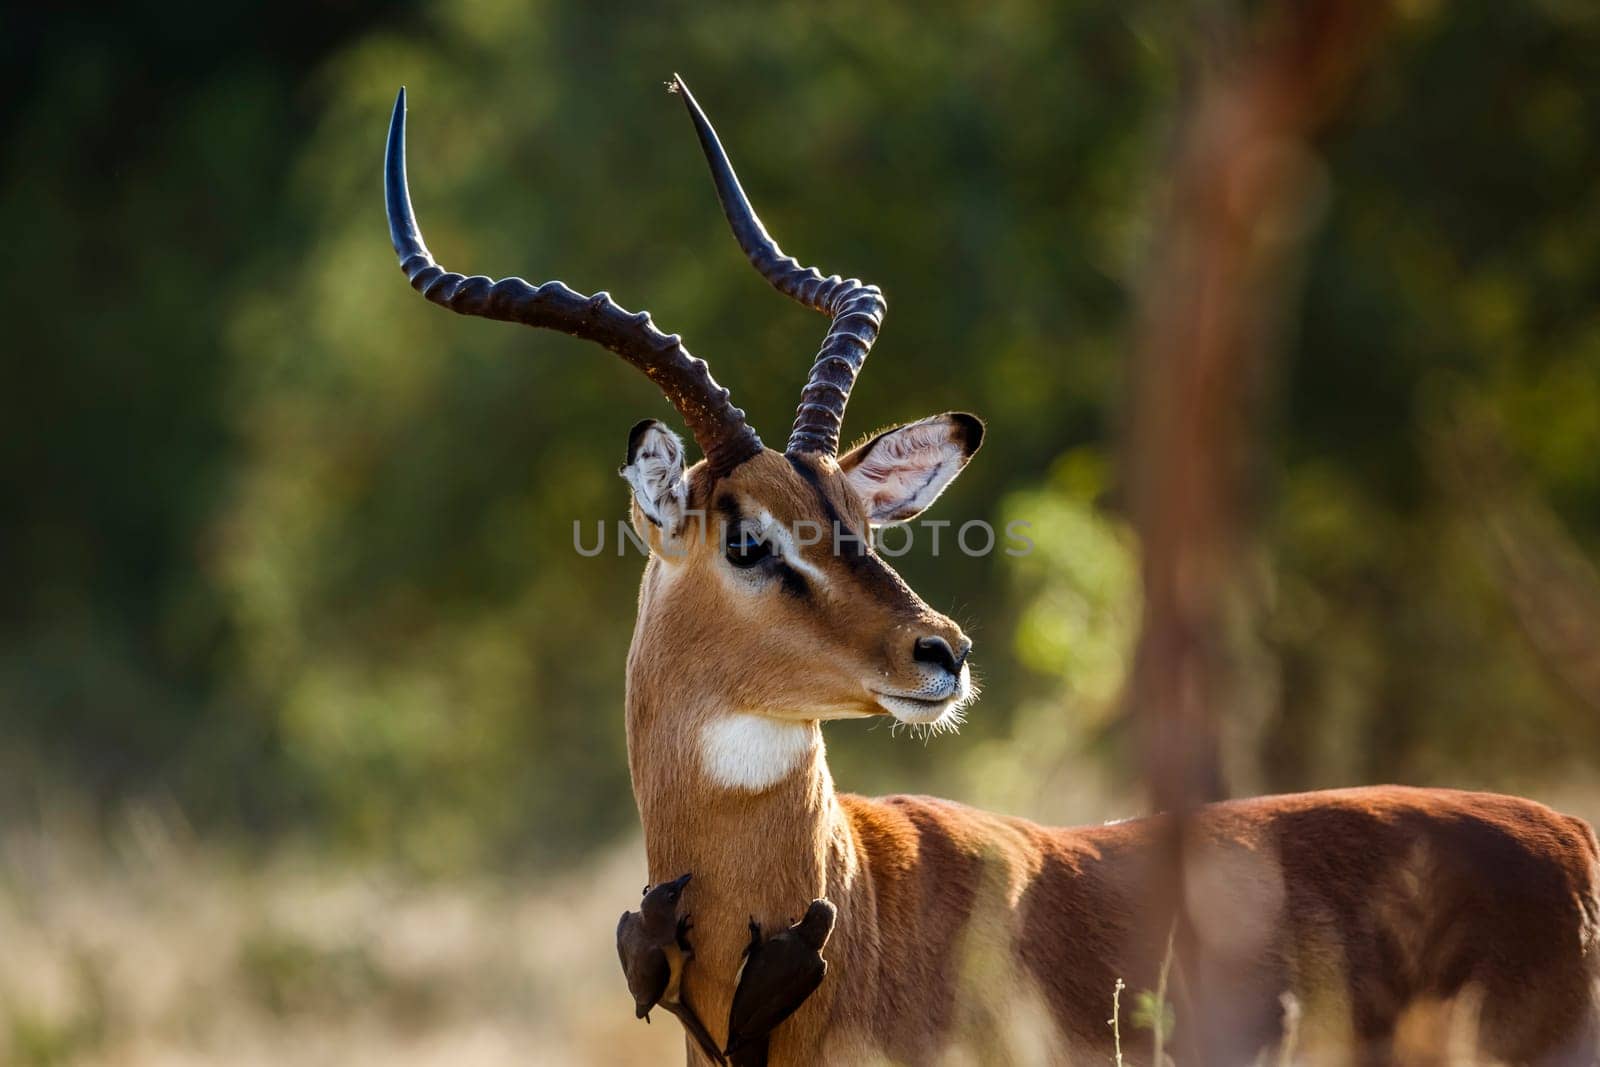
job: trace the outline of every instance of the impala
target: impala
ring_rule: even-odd
[[[751,916],[774,929],[825,895],[839,907],[827,979],[814,997],[772,1036],[772,1063],[929,1062],[962,1045],[990,1062],[1025,1028],[1031,1059],[1105,1063],[1113,1038],[1106,1021],[1116,980],[1147,987],[1167,929],[1138,906],[1159,823],[1154,819],[1059,830],[929,797],[867,798],[836,792],[825,757],[821,722],[878,715],[933,728],[954,724],[971,698],[968,639],[958,624],[925,604],[870,547],[871,528],[915,517],[938,497],[978,450],[984,425],[970,414],[939,414],[880,432],[840,454],[844,405],[886,312],[879,288],[806,269],[781,252],[752,210],[713,129],[682,82],[675,80],[707,158],[721,205],[747,258],[778,291],[832,317],[784,450],[770,449],[682,341],[599,293],[449,273],[436,264],[415,224],[404,167],[405,90],[396,101],[387,145],[386,200],[392,241],[407,279],[429,300],[460,313],[556,330],[602,344],[648,375],[680,414],[704,458],[689,466],[679,437],[655,420],[633,426],[622,471],[632,490],[631,520],[650,547],[627,666],[626,725],[631,774],[653,882],[694,872],[684,900],[694,919],[696,957],[683,988],[720,1041]],[[1502,1061],[1591,1063],[1596,1053],[1597,843],[1587,824],[1527,800],[1487,794],[1381,787],[1243,800],[1203,808],[1193,829],[1212,864],[1193,880],[1225,905],[1196,927],[1211,950],[1182,976],[1189,989],[1226,981],[1225,1009],[1208,1018],[1179,1018],[1178,1027],[1208,1061],[1243,1059],[1281,1039],[1287,990],[1303,1008],[1302,1044],[1320,1036],[1366,1061],[1383,1062],[1407,1007],[1474,995],[1481,1046]],[[836,530],[838,537],[800,538],[799,528]]]

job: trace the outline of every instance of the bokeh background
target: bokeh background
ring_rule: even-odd
[[[768,225],[791,253],[883,286],[891,314],[851,403],[848,433],[958,407],[989,420],[984,451],[931,517],[1031,522],[1034,554],[977,558],[919,545],[897,565],[924,597],[968,626],[985,692],[961,735],[924,744],[860,722],[829,727],[834,777],[847,790],[920,790],[1064,823],[1138,812],[1138,742],[1120,700],[1139,621],[1138,564],[1118,464],[1135,305],[1196,42],[1191,8],[1171,3],[1017,0],[972,5],[474,2],[388,5],[350,0],[328,4],[124,5],[101,14],[30,6],[0,14],[0,223],[6,342],[0,441],[0,1059],[17,1063],[328,1062],[647,1062],[678,1047],[674,1029],[633,1023],[609,941],[644,872],[623,749],[622,674],[641,560],[573,551],[573,524],[624,518],[627,492],[615,473],[631,423],[672,409],[622,361],[571,338],[443,314],[407,289],[381,219],[381,147],[395,88],[409,86],[412,194],[431,246],[448,268],[603,288],[687,339],[771,439],[781,440],[825,321],[768,290],[728,237],[687,120],[662,83],[679,70],[708,110]],[[1247,602],[1229,645],[1250,668],[1223,725],[1228,783],[1236,794],[1387,781],[1516,790],[1595,818],[1600,810],[1600,9],[1577,0],[1409,2],[1322,153],[1314,230],[1260,431]]]

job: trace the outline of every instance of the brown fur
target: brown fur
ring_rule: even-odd
[[[960,628],[929,608],[886,567],[863,569],[818,548],[806,557],[827,572],[827,586],[805,596],[738,590],[723,580],[718,537],[701,538],[691,527],[677,557],[648,563],[628,670],[628,744],[652,880],[693,871],[684,906],[694,916],[696,963],[684,980],[710,1031],[722,1038],[750,916],[772,929],[797,919],[811,899],[827,895],[839,908],[827,981],[773,1037],[770,1063],[851,1062],[875,1055],[904,1063],[927,1063],[958,1042],[976,1042],[982,1062],[1026,1020],[1046,1028],[1043,1048],[1062,1063],[1110,1054],[1107,1017],[1117,977],[1135,991],[1156,983],[1141,961],[1158,960],[1167,929],[1138,911],[1156,820],[1056,830],[928,797],[865,798],[834,793],[817,722],[804,725],[811,748],[785,777],[757,792],[723,788],[700,765],[699,731],[722,716],[746,712],[795,719],[878,712],[863,679],[912,677],[912,641],[927,632],[960,641]],[[1203,810],[1196,936],[1205,937],[1210,973],[1181,973],[1182,983],[1227,983],[1227,1020],[1178,1019],[1192,1040],[1260,1047],[1279,1040],[1282,992],[1292,990],[1308,1011],[1305,1032],[1342,1034],[1364,1061],[1383,1062],[1410,1005],[1447,1003],[1476,989],[1477,1030],[1486,1052],[1509,1062],[1594,1062],[1594,986],[1600,853],[1588,825],[1529,801],[1485,794],[1383,787],[1229,802]],[[692,472],[691,507],[711,509],[722,493],[765,508],[780,521],[824,520],[821,499],[861,530],[865,518],[831,460],[807,477],[769,450],[713,485],[702,469]],[[659,550],[662,534],[635,518]]]

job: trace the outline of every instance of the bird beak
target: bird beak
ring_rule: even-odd
[[[690,881],[692,877],[692,872],[683,875],[671,883],[672,887],[681,891]]]

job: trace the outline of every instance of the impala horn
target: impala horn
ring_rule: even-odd
[[[406,93],[403,87],[396,98],[388,136],[385,170],[386,208],[392,243],[410,284],[429,300],[458,313],[549,329],[601,344],[643,372],[679,412],[715,474],[725,474],[762,450],[762,443],[741,410],[732,404],[728,390],[718,385],[705,362],[690,354],[677,334],[662,334],[646,312],[630,313],[616,304],[604,290],[588,297],[555,280],[535,286],[519,277],[498,280],[444,271],[429,253],[414,218],[407,184],[405,154]]]
[[[887,304],[878,286],[836,276],[825,278],[814,268],[805,268],[782,252],[753,211],[715,131],[680,76],[675,75],[668,89],[682,96],[693,121],[716,187],[717,195],[739,245],[759,273],[780,292],[833,318],[802,394],[786,451],[791,454],[812,453],[836,456],[843,416],[853,384],[878,334]]]

